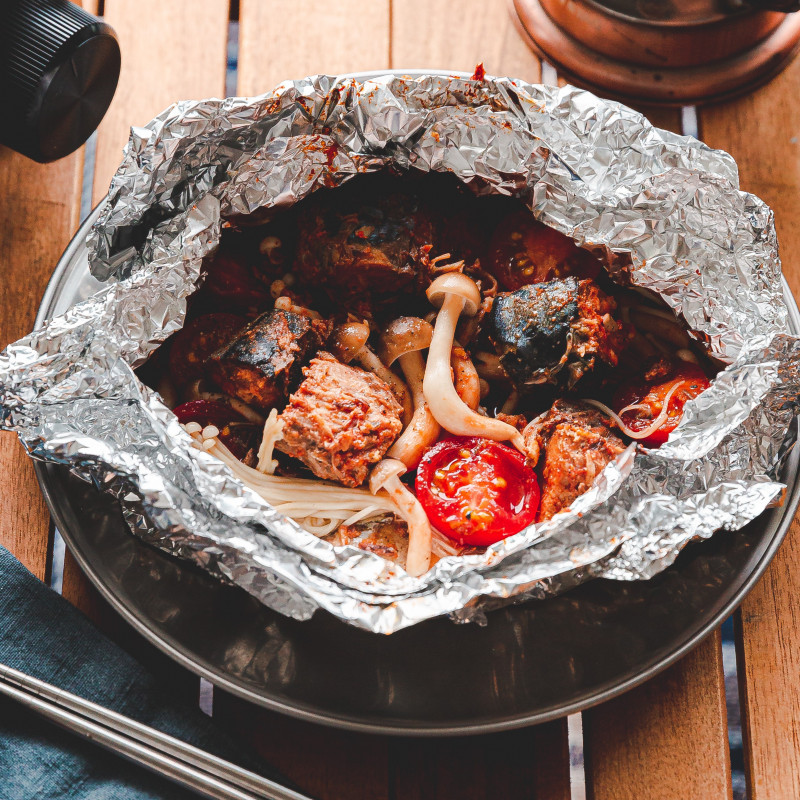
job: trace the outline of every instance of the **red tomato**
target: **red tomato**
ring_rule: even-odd
[[[635,381],[625,385],[619,389],[614,398],[613,407],[625,424],[632,430],[637,432],[646,429],[662,411],[667,394],[678,384],[669,401],[666,420],[652,434],[638,441],[651,447],[658,447],[667,441],[669,435],[677,426],[682,416],[684,406],[688,400],[695,398],[710,386],[710,382],[700,367],[691,362],[675,362],[665,376],[650,382],[644,381]],[[638,405],[643,407],[619,413],[629,405]]]
[[[415,486],[417,496],[434,527],[461,545],[472,546],[486,546],[512,535],[533,522],[538,508],[540,495],[537,478],[521,453],[503,444],[479,437],[459,437],[438,442],[425,453],[418,467]]]
[[[174,337],[169,359],[171,376],[177,384],[184,384],[203,376],[206,359],[215,351],[233,339],[237,332],[247,324],[247,319],[238,315],[223,313],[212,313],[200,317],[188,323]]]
[[[571,276],[582,278],[595,278],[601,269],[597,259],[577,246],[572,239],[534,219],[529,212],[522,211],[504,218],[494,231],[489,247],[490,270],[506,290],[513,291],[526,285]]]
[[[258,446],[259,426],[247,421],[229,405],[223,402],[214,400],[193,400],[180,405],[173,410],[180,423],[185,425],[190,422],[196,422],[204,427],[211,425],[215,426],[220,432],[218,437],[239,460],[243,459],[247,455],[248,451]]]

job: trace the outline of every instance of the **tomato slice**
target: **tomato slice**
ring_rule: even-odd
[[[669,400],[666,419],[653,433],[638,441],[651,447],[658,447],[667,441],[669,435],[677,426],[682,416],[685,403],[696,397],[710,387],[710,381],[700,367],[692,363],[679,361],[667,365],[661,370],[662,374],[654,380],[640,380],[631,382],[621,387],[614,396],[613,407],[625,424],[632,430],[638,432],[650,426],[663,409],[665,400],[670,391],[674,390]],[[623,409],[633,405],[640,407],[624,411]]]
[[[248,421],[228,404],[214,400],[193,400],[177,406],[173,411],[181,424],[196,422],[204,428],[212,424],[220,431],[219,438],[238,459],[243,460],[248,452],[258,446],[259,426]]]
[[[183,329],[176,334],[173,340],[169,360],[172,379],[180,385],[202,377],[206,360],[215,351],[233,339],[237,332],[247,324],[247,320],[241,316],[224,313],[212,313],[200,317],[186,324]]]
[[[415,485],[417,496],[432,524],[447,537],[462,545],[471,546],[490,545],[516,533],[533,522],[539,505],[540,493],[536,476],[521,453],[495,441],[478,437],[459,437],[440,441],[427,450],[418,467]]]
[[[590,254],[578,247],[572,239],[534,219],[529,212],[521,211],[506,217],[495,229],[489,247],[489,261],[492,271],[505,290],[514,291],[526,285],[571,276],[582,278],[595,278],[600,270],[600,262]]]

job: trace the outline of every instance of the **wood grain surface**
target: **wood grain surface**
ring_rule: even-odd
[[[737,642],[749,800],[796,800],[800,795],[800,615],[796,601],[800,593],[800,524],[796,519],[769,569],[743,603],[737,617]],[[795,60],[784,73],[753,95],[734,102],[700,111],[699,119],[701,136],[709,145],[729,151],[739,164],[741,188],[759,195],[774,209],[784,273],[796,299],[800,294],[800,231],[796,222],[800,185],[800,60]]]
[[[105,0],[104,19],[116,30],[122,53],[121,75],[113,101],[98,131],[93,197],[96,204],[106,193],[111,179],[122,159],[123,148],[128,141],[130,126],[145,124],[172,103],[184,99],[224,96],[229,0],[135,0]]]
[[[679,662],[643,685],[597,708],[584,712],[583,719],[587,797],[591,800],[727,800],[731,797],[731,785],[720,633],[716,630],[711,636]]]
[[[553,723],[503,733],[471,737],[436,739],[400,739],[389,742],[393,776],[394,796],[403,800],[438,800],[443,797],[464,800],[494,800],[501,797],[510,800],[570,800],[568,740],[566,718]]]
[[[557,723],[499,735],[438,740],[406,739],[391,747],[396,753],[393,771],[396,796],[405,800],[433,800],[437,798],[535,798],[545,800],[565,800],[570,797],[568,744],[566,720]],[[504,0],[405,0],[392,3],[391,66],[395,68],[429,68],[471,72],[482,62],[487,73],[538,82],[541,76],[540,63],[517,33]]]
[[[389,66],[390,0],[337,0],[330,2],[315,0],[241,0],[239,44],[238,94],[253,95],[269,91],[282,81],[301,78],[313,74],[337,74],[354,71],[385,68]],[[292,46],[282,46],[289,39]]]
[[[143,125],[176,100],[224,95],[228,28],[228,0],[172,0],[168,4],[157,0],[139,0],[135,4],[124,0],[106,0],[104,8],[105,20],[116,30],[123,56],[119,85],[110,107],[97,132],[96,156],[93,187],[94,202],[99,202],[106,193],[110,180],[120,163],[131,125]],[[108,633],[114,633],[121,622],[105,604],[67,551],[64,568],[63,594],[86,613]],[[139,640],[134,639],[138,649],[148,650]],[[143,23],[146,19],[148,35],[143,35]]]
[[[392,740],[383,737],[340,730],[309,723],[257,708],[218,689],[214,695],[214,719],[237,737],[252,744],[262,756],[300,786],[302,790],[318,800],[392,800],[389,763]]]
[[[519,78],[533,83],[540,81],[540,63],[520,37],[508,12],[506,0],[396,0],[392,5],[391,67],[396,68],[426,68],[472,72],[478,63],[483,63],[487,74]]]
[[[692,797],[714,800],[728,797],[731,789],[723,668],[719,635],[715,635],[668,671],[652,679],[643,687],[584,713],[585,772],[589,796],[595,800],[624,800],[629,797],[639,800],[681,800]],[[639,106],[639,110],[656,126],[681,132],[681,110]]]
[[[395,739],[336,731],[267,713],[217,691],[214,716],[320,800],[530,798],[565,800],[571,795],[565,721],[506,734],[463,739]],[[481,61],[488,72],[539,81],[540,65],[515,31],[503,0],[241,0],[238,92],[246,95],[264,92],[282,80],[306,75],[394,67],[470,70]],[[636,690],[583,714],[589,800],[721,800],[731,796],[720,638],[718,631],[679,663]],[[117,31],[123,52],[123,70],[117,94],[98,132],[93,197],[99,201],[120,161],[131,124],[143,124],[176,99],[224,94],[228,0],[105,0],[105,17]],[[800,622],[794,601],[800,588],[800,524],[796,522],[773,564],[743,605],[737,627],[750,800],[796,800],[800,795]],[[82,154],[42,167],[0,148],[0,266],[4,281],[0,317],[0,347],[29,331],[48,277],[78,224]],[[760,195],[775,209],[786,274],[794,293],[800,292],[800,260],[795,255],[800,237],[794,218],[800,178],[800,61],[752,97],[700,112],[701,139],[732,152],[740,166],[742,187]],[[47,577],[50,522],[29,461],[11,434],[0,434],[0,538],[38,577]],[[64,593],[141,656],[149,646],[128,630],[88,584],[69,556],[64,576]],[[641,109],[656,125],[676,129],[680,124],[679,112]],[[184,676],[186,692],[197,687]]]
[[[83,156],[81,151],[50,165],[37,164],[0,146],[0,280],[2,284],[2,301],[0,305],[0,349],[31,331],[43,293],[54,267],[77,227],[79,217]],[[1,433],[0,438],[0,544],[8,548],[39,578],[46,579],[49,563],[50,519],[35,477],[32,464],[13,433]]]

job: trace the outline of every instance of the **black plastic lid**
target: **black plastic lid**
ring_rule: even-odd
[[[77,149],[99,125],[114,95],[120,73],[120,49],[113,29],[68,0],[6,0],[0,8],[0,142],[39,162],[49,162],[65,156]]]

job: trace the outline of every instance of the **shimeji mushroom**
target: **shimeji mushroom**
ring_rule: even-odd
[[[524,453],[524,445],[522,435],[515,427],[499,420],[481,415],[464,403],[455,389],[451,371],[451,352],[453,348],[455,332],[459,317],[463,313],[471,316],[477,313],[481,301],[480,292],[474,281],[462,273],[453,272],[439,276],[431,284],[427,291],[427,296],[431,303],[441,308],[437,316],[429,351],[423,384],[424,395],[433,415],[443,428],[453,434],[468,436],[480,436],[498,441],[508,441]]]
[[[403,426],[408,426],[412,418],[413,412],[413,407],[410,393],[403,381],[389,369],[369,347],[367,343],[370,334],[370,330],[367,324],[359,322],[348,322],[335,327],[329,345],[334,356],[344,363],[356,362],[367,371],[371,372],[388,384],[394,394],[403,407]]]
[[[369,487],[372,494],[376,495],[383,488],[397,508],[399,514],[408,525],[409,543],[405,569],[408,574],[414,577],[422,576],[430,567],[432,535],[430,524],[424,509],[413,493],[399,479],[408,470],[403,463],[395,459],[385,458],[376,465],[370,476]]]
[[[387,457],[399,460],[409,469],[414,469],[418,464],[425,450],[437,440],[441,428],[429,408],[423,392],[423,382],[425,371],[425,364],[421,351],[429,347],[434,329],[427,321],[414,317],[400,317],[389,324],[382,338],[381,360],[389,367],[398,359],[413,399],[414,412],[409,424],[387,452]]]

